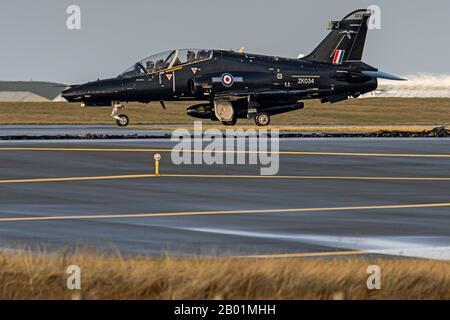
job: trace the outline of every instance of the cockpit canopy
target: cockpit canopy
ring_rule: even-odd
[[[159,72],[169,68],[201,61],[206,60],[211,58],[213,54],[213,50],[199,49],[179,49],[175,50],[171,50],[159,53],[148,57],[136,63],[123,72],[120,76],[126,78]]]

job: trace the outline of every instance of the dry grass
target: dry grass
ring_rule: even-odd
[[[321,104],[317,101],[306,101],[305,109],[273,117],[272,124],[422,124],[443,124],[450,123],[450,99],[442,98],[370,98],[366,99],[355,99],[335,104]],[[78,123],[87,124],[100,123],[111,124],[110,108],[80,108],[78,104],[71,104],[63,102],[15,103],[1,102],[0,107],[1,115],[0,124],[69,124]],[[191,123],[195,120],[185,114],[186,107],[195,104],[191,102],[172,102],[167,104],[167,110],[162,110],[159,103],[143,104],[131,104],[127,106],[126,113],[131,117],[131,123],[139,124]],[[238,124],[252,124],[246,120],[240,120]]]
[[[450,262],[405,259],[401,260],[343,259],[327,260],[210,258],[206,259],[146,258],[124,258],[98,255],[82,252],[70,256],[60,255],[51,257],[47,255],[32,256],[26,253],[5,253],[0,253],[0,299],[70,299],[75,292],[66,289],[66,267],[72,264],[80,265],[82,271],[81,284],[81,298],[86,299],[280,299],[331,299],[337,295],[344,295],[346,299],[450,299]],[[382,290],[368,290],[366,286],[366,267],[372,264],[380,265],[382,273]]]

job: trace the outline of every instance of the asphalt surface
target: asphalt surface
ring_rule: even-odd
[[[128,127],[118,127],[113,123],[110,124],[80,125],[1,125],[0,137],[22,137],[26,136],[31,138],[36,137],[78,136],[87,135],[96,135],[115,136],[119,135],[128,136],[154,136],[170,135],[172,130],[162,130],[157,128],[166,127],[173,127],[174,129],[178,127],[186,127],[188,124],[144,124],[146,125],[133,124]],[[355,125],[351,124],[341,125],[330,125],[314,124],[312,125],[299,125],[299,131],[289,130],[289,133],[305,133],[303,127],[313,127],[317,126],[326,127],[349,127],[353,126],[364,127],[369,129],[374,126],[385,126],[381,124],[372,125],[370,124],[364,125]],[[414,124],[394,124],[396,128],[415,126]],[[212,123],[208,123],[208,126],[220,126],[220,124]],[[251,124],[247,124],[249,128],[255,128]],[[286,125],[290,127],[294,127],[297,125]],[[285,125],[276,125],[281,128]],[[430,125],[417,125],[420,126],[432,126]]]
[[[155,130],[156,125],[146,125],[139,129],[127,128],[121,128],[112,123],[111,125],[48,125],[2,125],[0,132],[0,137],[5,136],[30,136],[28,137],[45,136],[72,135],[84,135],[88,134],[95,135],[155,135],[170,133],[168,130]],[[166,126],[173,126],[171,125],[163,125]]]
[[[276,177],[260,177],[260,165],[174,165],[168,152],[174,144],[168,140],[88,141],[0,141],[0,246],[4,248],[32,248],[38,250],[58,250],[63,247],[72,248],[88,247],[106,251],[117,250],[126,255],[161,255],[165,254],[188,255],[261,255],[288,254],[292,256],[366,254],[430,258],[450,260],[450,139],[378,139],[281,139],[280,150],[287,153],[272,155],[274,163],[279,156],[279,171]],[[153,153],[161,152],[161,176],[133,176],[154,173]],[[56,181],[51,178],[72,178]]]

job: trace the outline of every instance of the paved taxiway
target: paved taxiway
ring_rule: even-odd
[[[95,125],[21,125],[3,125],[0,131],[0,137],[5,136],[26,136],[30,137],[49,136],[56,136],[67,135],[71,136],[92,134],[90,135],[156,135],[170,133],[168,130],[157,130],[153,129],[158,125],[150,125],[142,126],[142,128],[134,129],[130,127],[124,128],[116,127],[118,126],[97,124]],[[173,125],[163,125],[169,127]]]
[[[0,143],[0,247],[14,247],[53,248],[86,246],[108,250],[119,250],[124,254],[139,254],[160,255],[168,252],[183,255],[207,254],[259,255],[282,254],[305,255],[378,253],[450,260],[450,139],[290,139],[281,141],[280,170],[277,177],[260,178],[258,166],[238,165],[214,166],[198,165],[173,165],[167,152],[174,145],[169,141],[160,140],[98,141],[9,141]],[[155,149],[162,154],[161,177],[152,176]]]
[[[185,124],[148,124],[144,125],[134,124],[128,127],[124,128],[117,127],[113,125],[104,125],[100,124],[90,125],[2,125],[0,132],[0,139],[3,137],[49,137],[72,136],[95,135],[116,136],[120,135],[127,136],[163,136],[171,134],[171,130],[167,130],[167,128],[185,127],[189,125]],[[433,127],[437,125],[411,124],[403,124],[387,125],[379,124],[373,125],[369,124],[363,125],[345,124],[347,125],[275,125],[283,132],[282,128],[286,126],[290,128],[289,133],[311,133],[311,131],[304,129],[310,127],[334,127],[338,128],[358,127],[363,128],[361,132],[367,132],[372,126],[381,127],[385,126],[398,128],[416,126],[425,127]],[[244,127],[251,129],[255,129],[255,125],[243,123]],[[208,126],[214,127],[219,125],[215,123],[208,123]],[[298,131],[291,129],[298,126]]]

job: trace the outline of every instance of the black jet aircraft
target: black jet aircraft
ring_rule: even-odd
[[[220,121],[225,125],[235,125],[238,118],[253,119],[258,126],[269,125],[271,116],[301,109],[305,106],[300,100],[311,99],[320,99],[322,103],[335,103],[373,91],[377,88],[377,78],[400,80],[404,79],[381,72],[361,61],[371,12],[365,9],[360,9],[348,14],[342,21],[330,21],[327,25],[330,32],[312,53],[302,58],[294,59],[222,50],[188,49],[172,50],[148,57],[134,64],[116,78],[95,81],[71,87],[63,92],[62,96],[69,102],[78,102],[87,107],[113,107],[112,115],[119,126],[126,126],[130,119],[124,114],[119,114],[119,110],[124,107],[123,103],[130,102],[148,103],[158,100],[165,109],[164,101],[196,101],[201,102],[187,108],[187,114],[196,118]]]

